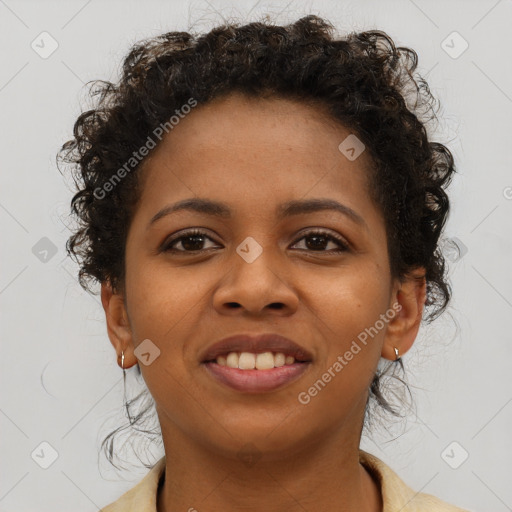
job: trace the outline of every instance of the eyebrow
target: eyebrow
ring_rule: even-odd
[[[297,215],[313,213],[320,211],[333,211],[346,216],[356,223],[367,229],[369,228],[363,218],[351,208],[333,199],[315,198],[316,199],[294,200],[289,201],[278,206],[276,213],[277,219],[282,220]],[[148,228],[160,219],[173,213],[180,211],[191,211],[215,217],[228,218],[232,218],[232,212],[228,205],[224,203],[202,198],[189,198],[167,206],[162,209],[153,216],[149,222]]]

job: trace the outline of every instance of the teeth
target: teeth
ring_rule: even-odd
[[[256,358],[255,367],[259,370],[270,369],[274,367],[274,355],[270,352],[267,352],[263,353],[257,354]]]
[[[216,360],[217,364],[223,366],[227,366],[231,368],[248,369],[256,369],[260,370],[269,369],[276,367],[280,367],[293,364],[296,359],[292,356],[287,356],[283,353],[278,353],[266,352],[257,354],[246,352],[239,353],[237,352],[230,352],[230,354],[218,356]]]
[[[276,353],[274,357],[274,365],[275,367],[279,367],[284,366],[285,362],[285,355],[282,353]]]
[[[256,356],[255,354],[246,352],[244,352],[240,354],[239,358],[238,367],[241,369],[253,369],[255,368]]]
[[[232,353],[229,353],[226,359],[226,363],[228,367],[234,368],[238,368],[239,358],[238,353],[234,352],[230,352]],[[218,363],[218,358],[217,361]]]

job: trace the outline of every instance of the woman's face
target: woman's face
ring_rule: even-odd
[[[210,450],[235,458],[249,444],[269,459],[304,448],[330,436],[354,436],[358,441],[369,387],[381,355],[394,360],[393,346],[398,346],[402,355],[411,345],[416,334],[424,296],[406,302],[405,287],[390,277],[384,218],[370,199],[366,181],[369,156],[364,150],[357,158],[338,147],[352,132],[331,122],[313,107],[281,99],[249,99],[237,94],[191,110],[149,156],[143,170],[143,192],[129,231],[126,248],[126,303],[117,295],[124,320],[115,320],[113,302],[108,332],[119,353],[125,350],[125,367],[138,363],[156,404],[164,440],[191,440]],[[209,346],[230,335],[275,333],[293,340],[312,356],[301,374],[272,390],[236,389],[214,377],[201,358]],[[163,209],[191,197],[224,204],[231,214],[215,215],[184,209],[150,220]],[[313,199],[336,201],[355,216],[331,209],[317,209],[279,217],[280,207],[291,201],[309,201]],[[204,238],[187,234],[191,228],[199,230]],[[399,313],[392,306],[400,303],[405,308]],[[325,236],[342,239],[344,246]],[[105,301],[109,290],[104,286],[102,294]]]

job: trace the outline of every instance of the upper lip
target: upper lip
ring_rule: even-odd
[[[208,346],[203,352],[201,356],[201,362],[214,361],[220,355],[226,355],[231,352],[244,352],[259,353],[268,352],[281,353],[292,356],[298,361],[311,361],[312,357],[311,353],[295,342],[283,336],[273,333],[255,335],[245,334],[237,334],[223,339]]]

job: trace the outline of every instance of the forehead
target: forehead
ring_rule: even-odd
[[[277,205],[287,201],[308,197],[331,197],[356,210],[373,208],[368,193],[368,169],[371,164],[369,157],[364,150],[355,160],[349,160],[338,146],[350,136],[354,136],[349,129],[331,118],[324,107],[278,98],[248,98],[239,94],[233,94],[204,105],[198,105],[180,120],[146,159],[142,168],[142,195],[140,205],[151,217],[156,209],[170,202],[192,197],[206,197],[230,204],[235,212],[246,207],[254,213],[270,214],[276,211]]]
[[[327,106],[318,102],[312,103],[278,97],[264,98],[248,97],[239,93],[233,93],[206,104],[196,106],[189,114],[182,116],[178,124],[171,129],[157,149],[150,154],[151,159],[165,158],[166,153],[178,146],[196,152],[229,149],[242,149],[248,151],[265,147],[269,150],[273,148],[288,151],[280,156],[285,159],[291,156],[289,152],[296,151],[305,155],[319,153],[326,149],[337,149],[340,142],[353,132],[329,115]],[[368,157],[363,151],[357,166],[368,164]],[[266,155],[259,154],[260,159]]]

